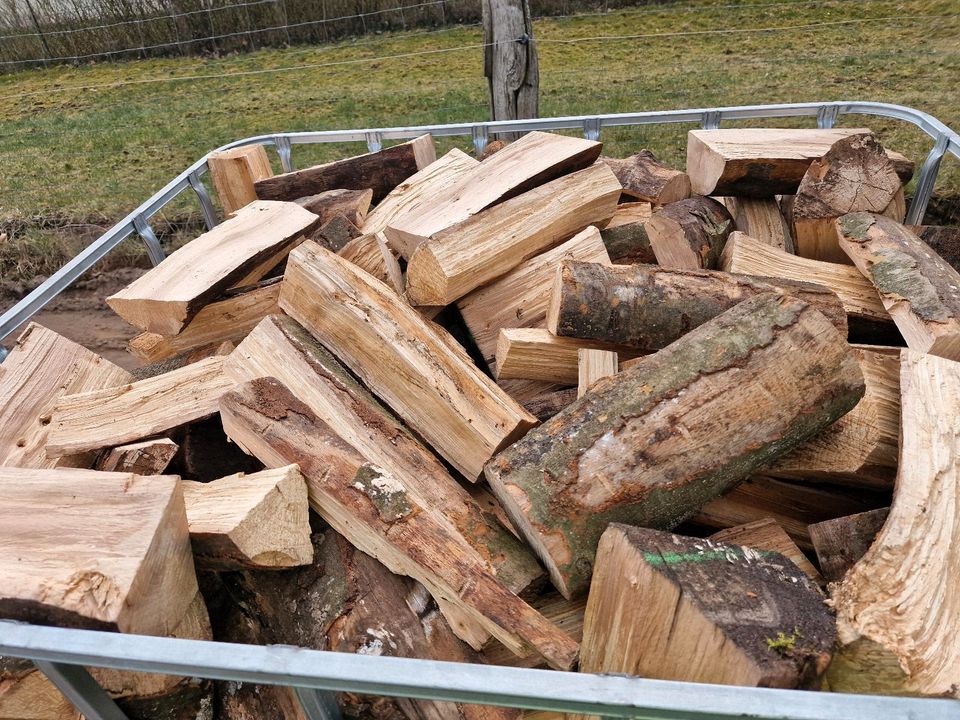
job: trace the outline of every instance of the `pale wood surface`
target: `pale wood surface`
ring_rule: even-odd
[[[12,720],[83,720],[82,715],[75,708],[31,661],[3,657],[0,661],[0,718]]]
[[[724,529],[712,534],[709,539],[713,541],[750,547],[759,550],[771,551],[778,553],[791,561],[819,586],[823,586],[825,582],[824,578],[817,569],[804,554],[781,526],[772,518],[764,518],[759,520]]]
[[[253,184],[259,180],[272,177],[273,173],[264,145],[253,144],[211,154],[208,159],[208,167],[213,184],[225,216],[230,217],[236,210],[258,199]]]
[[[861,559],[875,540],[889,513],[889,508],[878,509],[832,519],[809,525],[808,529],[812,543],[825,578],[832,582],[840,581],[849,569]]]
[[[619,159],[605,157],[601,160],[612,169],[623,187],[623,194],[641,201],[662,205],[688,198],[691,191],[690,180],[686,173],[671,168],[659,162],[651,151],[643,150],[627,158]]]
[[[733,218],[735,230],[747,235],[768,246],[792,255],[794,251],[794,243],[790,227],[785,219],[775,198],[756,198],[727,196],[717,198],[728,210]],[[727,241],[728,246],[733,236],[732,232]]]
[[[578,348],[578,397],[583,397],[595,383],[604,378],[616,375],[618,368],[618,355],[616,351],[588,348]]]
[[[351,241],[337,253],[389,286],[399,294],[403,294],[406,290],[402,271],[397,260],[387,245],[384,235],[380,233],[363,235]]]
[[[315,223],[316,216],[293,203],[258,201],[242,208],[231,218],[177,250],[157,266],[117,293],[107,298],[108,305],[128,322],[142,329],[164,335],[178,334],[209,300],[241,278],[248,284],[260,279],[250,277],[248,271],[268,258],[275,258],[278,252],[287,252],[301,235]]]
[[[337,215],[343,216],[348,221],[359,227],[365,222],[373,196],[373,189],[356,190],[335,189],[296,199],[295,202],[319,217],[318,225],[323,225]]]
[[[102,471],[127,472],[142,475],[157,475],[162,473],[176,454],[179,448],[178,444],[167,438],[159,438],[112,448],[100,457],[96,464],[96,469]]]
[[[579,350],[584,349],[594,349],[600,351],[611,351],[624,357],[634,357],[640,354],[632,349],[607,343],[576,338],[559,337],[542,328],[515,328],[501,330],[497,351],[496,368],[498,380],[511,379],[524,379],[537,380],[564,385],[578,385],[580,377],[579,370]]]

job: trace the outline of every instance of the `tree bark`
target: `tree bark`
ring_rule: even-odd
[[[878,509],[832,519],[808,525],[810,537],[823,574],[828,581],[835,582],[841,581],[848,570],[862,558],[875,540],[889,513],[889,508]]]
[[[490,100],[491,120],[504,120],[528,119],[538,117],[539,70],[536,43],[533,37],[533,28],[528,0],[481,0],[484,32],[484,74],[488,81]],[[511,141],[519,137],[518,133],[505,132],[498,134],[499,139]]]
[[[729,233],[734,229],[733,219],[724,205],[712,198],[698,196],[667,205],[660,209],[645,225],[652,249],[659,265],[671,269],[715,269]]]
[[[623,187],[623,195],[658,205],[664,205],[689,198],[691,190],[689,178],[686,173],[671,168],[659,162],[650,150],[643,150],[625,159],[601,158],[614,172]]]

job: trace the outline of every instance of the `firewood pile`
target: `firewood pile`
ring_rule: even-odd
[[[328,650],[752,686],[956,697],[960,690],[960,235],[949,228],[903,226],[909,159],[882,147],[870,130],[691,130],[686,173],[665,166],[648,150],[623,159],[603,157],[601,143],[535,131],[476,160],[456,149],[437,159],[431,136],[315,167],[274,176],[262,146],[248,146],[212,157],[209,169],[227,218],[106,301],[141,332],[128,348],[144,365],[132,374],[38,324],[29,325],[0,371],[0,547],[0,617],[60,626]],[[93,674],[132,719],[300,718],[288,689],[95,669]],[[79,715],[31,664],[0,658],[0,717],[62,720]],[[484,720],[522,717],[516,709],[342,694],[337,697],[346,717]]]

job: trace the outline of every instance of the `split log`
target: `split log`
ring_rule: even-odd
[[[131,473],[141,475],[159,475],[165,470],[179,449],[178,445],[168,438],[160,438],[131,444],[115,447],[106,452],[96,463],[96,470]]]
[[[694,197],[662,207],[645,225],[650,244],[658,263],[665,268],[676,269],[715,269],[728,235],[733,229],[733,219],[725,207],[713,198],[703,197]]]
[[[445,230],[468,220],[474,215],[499,203],[524,193],[548,182],[591,166],[598,159],[602,143],[541,132],[530,132],[490,158],[458,176],[458,180],[440,188],[430,200],[394,216],[384,231],[389,241],[404,255],[403,248],[407,248],[411,257],[414,250],[421,242]]]
[[[757,550],[775,552],[788,559],[819,586],[824,585],[824,578],[817,569],[804,554],[781,526],[772,517],[721,530],[711,535],[708,539],[714,542],[744,546]]]
[[[433,596],[454,604],[517,654],[534,649],[556,669],[569,669],[576,661],[577,645],[512,593],[493,574],[489,565],[460,535],[451,522],[429,505],[420,505],[417,498],[397,476],[369,463],[276,380],[270,378],[251,381],[222,397],[221,416],[229,436],[270,467],[297,461],[308,482],[311,507],[357,548],[379,559],[393,572],[413,577],[423,583]]]
[[[366,220],[373,196],[373,190],[369,189],[335,189],[296,199],[294,202],[318,216],[320,226],[324,225],[336,216],[341,216],[357,227],[362,226]]]
[[[797,254],[803,257],[830,262],[849,263],[849,259],[838,246],[836,219],[849,213],[864,212],[882,213],[888,206],[902,186],[882,147],[871,134],[849,136],[836,142],[822,158],[813,162],[801,182],[794,199],[792,212],[793,228]]]
[[[614,523],[603,534],[597,552],[597,567],[586,609],[580,671],[587,672],[621,673],[659,679],[759,687],[816,688],[829,664],[837,630],[817,586],[782,554]]]
[[[0,506],[0,544],[14,561],[4,564],[0,586],[0,617],[29,622],[154,635],[171,635],[198,593],[182,496],[176,476],[141,476],[76,469],[50,470],[2,468],[0,474],[5,500]]]
[[[345,260],[308,241],[290,256],[280,300],[281,309],[298,321],[335,354],[377,395],[470,481],[480,476],[484,462],[537,422],[478,369],[463,352],[456,352],[450,345],[455,343],[403,302],[390,289]]]
[[[356,225],[342,215],[336,215],[317,230],[311,234],[310,239],[322,246],[334,252],[338,252],[354,239],[361,237],[362,233]]]
[[[957,461],[960,432],[955,413],[960,403],[960,363],[904,349],[901,361],[902,434],[898,477],[889,516],[869,550],[834,589],[832,597],[837,616],[839,647],[828,677],[831,690],[866,693],[960,696],[960,585],[955,580],[960,572],[960,523],[956,511],[956,498],[960,497],[960,465]]]
[[[203,307],[178,335],[165,336],[154,333],[144,333],[133,338],[128,345],[128,352],[146,363],[153,363],[202,348],[217,345],[227,341],[238,342],[266,315],[277,312],[277,301],[280,291],[280,278],[273,278],[248,291],[233,294]]]
[[[953,268],[960,271],[960,228],[943,226],[925,225],[927,226],[912,226],[908,228],[913,232]]]
[[[717,198],[727,209],[733,218],[736,231],[750,236],[765,245],[792,255],[795,251],[791,229],[783,215],[775,198],[756,198],[728,196]],[[732,232],[727,241],[728,245],[733,236]]]
[[[656,264],[656,259],[646,229],[646,224],[654,214],[650,203],[638,202],[636,203],[622,203],[617,206],[613,217],[601,230],[601,236],[609,254],[610,260],[615,264]]]
[[[694,193],[704,195],[771,197],[775,195],[791,195],[796,192],[804,175],[812,162],[823,157],[837,141],[850,136],[872,132],[863,128],[806,129],[751,129],[693,130],[688,133],[687,158],[687,170]],[[913,175],[913,163],[898,153],[886,151],[902,182],[906,184]]]
[[[691,190],[689,175],[669,167],[659,162],[650,150],[642,150],[626,159],[600,158],[615,174],[623,187],[623,194],[638,200],[660,205],[664,205],[689,198]]]
[[[808,531],[823,574],[828,581],[835,582],[841,581],[846,573],[863,557],[874,542],[889,513],[889,508],[878,509],[837,518],[809,525]]]
[[[258,199],[254,187],[254,182],[274,176],[264,145],[253,144],[211,154],[208,159],[208,167],[213,185],[225,216],[230,217],[239,209]]]
[[[338,254],[356,265],[390,287],[399,294],[403,294],[406,290],[402,272],[398,262],[389,248],[382,233],[375,233],[361,236],[351,241],[339,250]]]
[[[407,269],[408,296],[415,305],[446,305],[517,267],[524,261],[568,239],[588,226],[609,219],[615,210],[621,187],[612,172],[601,163],[552,181],[424,238],[410,258]]]
[[[251,277],[249,270],[259,266],[264,274],[295,246],[301,236],[313,226],[317,217],[295,204],[258,201],[244,207],[231,218],[181,248],[122,290],[106,299],[107,304],[119,315],[132,324],[147,331],[163,335],[176,335],[212,299],[240,280],[247,284],[255,282],[261,277]],[[273,265],[263,267],[263,260],[269,260]]]
[[[564,388],[564,389],[549,391],[536,396],[524,403],[524,408],[540,421],[544,422],[557,414],[577,399],[577,388]]]
[[[624,357],[636,357],[639,353],[631,348],[577,338],[559,337],[542,328],[516,328],[501,330],[496,357],[496,373],[498,380],[511,379],[530,379],[566,385],[577,385],[580,379],[579,364],[579,350],[584,349],[618,352]]]
[[[65,396],[58,400],[52,414],[46,448],[49,458],[124,444],[164,433],[178,426],[215,414],[219,397],[234,383],[223,374],[224,356],[213,356],[171,372],[117,387]]]
[[[840,247],[878,290],[882,301],[911,349],[960,361],[960,274],[907,229],[886,217],[864,213],[852,213],[837,220],[840,237]]]
[[[598,231],[592,225],[555,248],[523,262],[509,272],[490,283],[473,291],[456,302],[468,329],[488,366],[493,367],[500,331],[506,328],[527,328],[542,327],[545,323],[550,288],[553,284],[557,266],[563,259],[609,264],[610,260]]]
[[[579,348],[578,353],[578,398],[586,394],[595,383],[604,378],[616,375],[618,370],[618,354],[614,351],[586,348]]]
[[[241,473],[206,483],[181,480],[192,547],[197,564],[201,567],[218,570],[257,569],[277,569],[309,564],[312,559],[306,482],[295,464],[248,475]]]
[[[800,299],[768,294],[749,298],[615,377],[602,380],[591,392],[487,463],[486,478],[518,528],[547,565],[555,587],[567,598],[584,592],[589,582],[596,545],[607,522],[627,521],[648,527],[672,528],[755,470],[798,446],[851,409],[863,394],[862,372],[843,338],[822,314]],[[690,452],[690,437],[697,438],[697,452]]]
[[[130,374],[83,347],[36,323],[30,323],[17,340],[16,344],[0,368],[0,466],[50,469],[59,466],[90,466],[95,458],[88,456],[48,458],[45,451],[52,413],[60,397],[124,384],[131,379]]]
[[[326,191],[340,189],[373,191],[373,204],[377,203],[401,183],[436,160],[433,137],[427,134],[410,141],[369,153],[286,173],[259,181],[255,185],[257,196],[263,200],[294,200]]]
[[[747,299],[771,292],[788,294],[800,298],[825,315],[838,331],[846,335],[846,315],[836,295],[822,286],[799,282],[707,271],[668,270],[654,265],[611,266],[565,261],[558,268],[547,314],[547,329],[558,336],[604,342],[633,348],[641,354],[653,352],[665,347],[690,331]]]
[[[585,597],[569,600],[554,591],[530,599],[531,606],[578,643],[582,639],[584,614],[587,601]],[[535,654],[519,657],[508,650],[500,643],[494,642],[481,653],[485,660],[492,665],[529,668],[546,667],[541,658]],[[527,710],[522,717],[529,720],[533,711]],[[556,717],[566,717],[561,715]]]

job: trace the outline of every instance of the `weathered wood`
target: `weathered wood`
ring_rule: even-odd
[[[271,177],[273,173],[264,145],[254,144],[213,153],[208,158],[208,170],[225,216],[229,217],[239,209],[257,199],[254,185],[256,181]]]
[[[555,668],[568,669],[576,662],[577,645],[506,588],[491,572],[490,565],[462,538],[450,522],[429,505],[420,505],[416,497],[398,477],[368,462],[277,381],[269,378],[250,381],[222,397],[221,414],[228,435],[270,467],[296,461],[307,478],[311,507],[358,548],[382,561],[392,572],[411,576],[423,583],[433,595],[459,607],[517,654],[533,648]]]
[[[836,219],[843,215],[862,211],[880,213],[886,209],[901,188],[901,184],[882,147],[872,134],[850,135],[837,141],[823,157],[811,163],[795,195],[792,212],[793,230],[797,254],[803,257],[830,262],[849,263],[849,259],[838,246]]]
[[[0,617],[32,622],[164,636],[173,632],[198,591],[189,542],[183,499],[176,476],[141,476],[76,469],[48,470],[5,468],[0,469],[4,500],[0,505],[0,544],[7,557],[17,561],[4,563],[0,585]]]
[[[438,189],[429,200],[395,215],[384,230],[392,246],[409,258],[420,243],[446,229],[463,222],[479,212],[555,179],[590,166],[599,156],[601,143],[542,132],[530,132],[485,161],[458,175],[456,180]]]
[[[533,26],[529,2],[525,0],[482,0],[481,4],[484,35],[484,73],[488,82],[491,120],[512,120],[538,118],[539,72],[537,45],[533,37]],[[514,132],[504,132],[497,135],[505,141],[516,140],[519,134]]]
[[[688,332],[728,310],[745,299],[772,292],[796,296],[822,312],[839,331],[846,335],[846,315],[836,295],[822,286],[799,282],[717,272],[668,270],[654,265],[608,266],[564,260],[557,271],[546,322],[548,330],[558,336],[604,342],[633,348],[641,354],[653,352],[667,346]]]
[[[277,312],[277,301],[280,291],[280,278],[275,278],[245,292],[237,293],[203,307],[178,335],[165,336],[154,333],[142,333],[128,342],[128,352],[146,363],[153,363],[198,349],[229,341],[238,342],[266,315]]]
[[[710,540],[687,537],[615,523],[605,531],[598,546],[596,569],[585,614],[580,671],[623,673],[650,678],[762,687],[817,687],[829,663],[837,632],[833,620],[815,584],[783,555]]]
[[[324,225],[336,216],[342,216],[351,223],[359,227],[363,225],[366,220],[373,196],[373,190],[369,189],[335,189],[296,199],[296,203],[318,216],[320,226]]]
[[[372,189],[373,193],[372,202],[376,204],[401,183],[436,160],[436,153],[433,138],[428,134],[410,141],[365,154],[282,174],[255,183],[256,195],[263,200],[293,200],[335,189],[360,190]]]
[[[407,269],[407,293],[412,303],[420,305],[446,305],[517,267],[524,261],[555,246],[591,225],[609,219],[615,210],[621,187],[610,170],[600,163],[586,169],[552,181],[475,215],[468,219],[424,239],[411,256]]]
[[[210,357],[227,355],[236,347],[232,341],[225,341],[215,345],[207,345],[161,360],[134,368],[132,372],[133,379],[137,381],[146,379],[170,372]]]
[[[179,449],[178,445],[168,438],[159,438],[112,448],[100,457],[96,463],[95,468],[102,471],[123,472],[141,475],[159,475],[165,470]]]
[[[564,388],[557,390],[551,390],[535,396],[524,403],[524,408],[542,422],[551,418],[577,399],[577,388]]]
[[[823,574],[828,581],[835,582],[842,580],[847,571],[861,559],[875,540],[889,513],[889,508],[878,509],[837,518],[809,525],[808,531]]]
[[[578,643],[582,639],[584,613],[587,601],[586,597],[568,600],[554,590],[530,599],[530,605]],[[516,655],[497,642],[493,642],[484,649],[482,655],[489,664],[514,667],[547,667],[537,654],[531,654],[521,657]],[[529,718],[532,711],[526,711],[523,718]],[[561,718],[566,717],[560,714],[555,716]]]
[[[960,228],[954,227],[925,225],[927,226],[912,226],[908,228],[922,240],[953,268],[960,271]]]
[[[36,323],[30,323],[21,335],[0,369],[0,467],[53,468],[59,466],[90,466],[95,458],[88,456],[48,458],[45,450],[50,426],[51,415],[59,399],[63,396],[125,384],[131,379],[130,374],[83,347]]]
[[[733,218],[735,230],[750,236],[765,245],[792,255],[795,251],[791,229],[783,215],[775,198],[756,198],[727,196],[717,198],[727,209]],[[726,242],[731,240],[733,232]]]
[[[615,351],[587,348],[578,348],[578,398],[586,394],[595,383],[604,378],[616,375],[618,370],[618,355]]]
[[[806,129],[750,129],[694,130],[688,133],[687,158],[687,172],[690,176],[693,192],[702,195],[768,197],[794,194],[811,163],[823,157],[837,141],[849,136],[871,132],[863,128]],[[908,183],[913,173],[913,163],[898,153],[887,151],[902,182]]]
[[[663,205],[689,198],[691,190],[690,179],[687,174],[660,163],[652,152],[648,150],[641,151],[624,159],[604,157],[600,159],[612,169],[622,186],[624,195],[654,204]]]
[[[725,207],[713,198],[703,197],[693,197],[663,207],[644,225],[655,257],[661,266],[672,269],[715,269],[728,235],[733,229],[733,219]]]
[[[579,366],[579,350],[592,349],[599,351],[611,351],[626,358],[639,356],[638,352],[630,348],[607,343],[577,338],[559,337],[542,328],[514,328],[501,330],[496,357],[496,375],[498,380],[511,379],[528,379],[568,385],[577,385],[580,379]]]
[[[440,332],[385,286],[345,260],[308,241],[290,256],[280,300],[281,308],[299,322],[342,360],[364,383],[470,481],[479,477],[484,463],[501,447],[505,446],[537,422],[478,369],[464,354],[456,352]]]
[[[803,553],[782,527],[773,518],[764,518],[759,520],[724,529],[712,534],[709,539],[714,542],[739,545],[762,551],[771,551],[779,554],[788,559],[820,587],[826,583],[817,569]]]
[[[335,215],[320,228],[310,235],[310,239],[322,246],[334,252],[338,252],[354,239],[361,237],[362,233],[358,227],[342,215]]]
[[[750,298],[614,377],[600,381],[592,391],[493,459],[486,467],[486,477],[516,525],[546,564],[555,587],[568,598],[583,592],[588,586],[596,544],[607,523],[625,521],[649,527],[672,528],[755,470],[797,446],[850,410],[864,393],[861,370],[844,339],[821,313],[797,298],[767,294]],[[698,438],[695,452],[688,443],[691,437]]]
[[[457,306],[475,342],[488,366],[493,366],[500,330],[507,328],[526,328],[541,327],[545,324],[550,289],[553,283],[557,265],[564,259],[609,264],[610,260],[596,227],[591,226],[554,248],[521,263],[512,270],[494,281],[473,291],[457,301]]]
[[[885,217],[866,213],[852,213],[837,220],[841,248],[877,289],[882,301],[911,349],[960,361],[960,273],[949,265],[915,235],[901,225]]]
[[[955,411],[960,404],[960,363],[904,349],[901,360],[902,435],[898,476],[889,516],[869,550],[831,593],[837,614],[839,648],[828,677],[832,690],[870,693],[960,696],[960,585],[955,580],[960,572],[960,528],[955,501],[960,495],[960,465],[957,461],[960,433]]]
[[[248,271],[267,259],[279,261],[315,223],[317,217],[293,203],[284,203],[257,201],[240,209],[236,215],[184,246],[122,290],[106,299],[107,304],[124,319],[141,329],[163,335],[176,335],[213,298],[242,278],[245,283],[256,282],[260,277],[251,277]],[[273,266],[261,268],[265,274]]]
[[[616,264],[633,264],[638,263],[655,264],[656,260],[646,229],[646,223],[652,217],[653,209],[649,203],[639,202],[635,203],[622,203],[617,206],[613,217],[601,230],[601,237],[607,249],[611,261]]]
[[[402,272],[398,262],[389,248],[382,233],[363,235],[351,241],[339,250],[338,254],[356,265],[390,287],[399,294],[403,294],[406,290]]]
[[[477,160],[482,161],[503,149],[510,143],[508,141],[501,139],[497,139],[488,141],[481,152],[477,153]]]
[[[223,373],[224,356],[214,356],[165,374],[116,387],[60,397],[53,411],[47,439],[46,451],[49,458],[124,444],[164,433],[178,426],[216,413],[219,396],[233,384]]]

